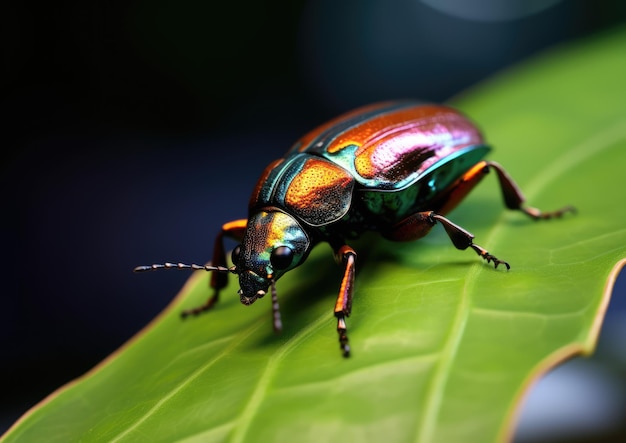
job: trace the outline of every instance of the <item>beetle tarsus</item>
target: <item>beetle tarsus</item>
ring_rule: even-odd
[[[495,268],[502,264],[509,270],[510,266],[507,262],[499,259],[480,246],[473,243],[474,235],[442,216],[432,212],[428,214],[429,218],[442,224],[447,234],[456,248],[462,250],[466,249],[470,247],[488,263],[493,263]]]
[[[569,205],[555,211],[544,212],[536,208],[531,207],[523,208],[519,209],[534,220],[546,220],[554,218],[561,218],[564,214],[569,213],[575,214],[577,211],[574,206]]]
[[[510,266],[508,262],[501,260],[497,258],[491,254],[486,250],[478,245],[473,244],[469,246],[471,246],[477,253],[480,256],[488,263],[493,263],[496,270],[500,264],[504,265],[510,271]]]
[[[350,347],[348,343],[349,341],[347,335],[347,330],[344,316],[338,316],[337,330],[339,337],[339,342],[343,357],[350,357]]]

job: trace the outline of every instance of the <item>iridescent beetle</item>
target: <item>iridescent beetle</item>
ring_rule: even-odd
[[[557,217],[575,208],[568,206],[551,213],[522,205],[524,198],[520,190],[499,164],[482,160],[490,150],[476,126],[458,111],[446,106],[408,101],[375,103],[345,114],[311,131],[293,145],[284,157],[271,163],[262,174],[250,198],[248,218],[225,223],[216,238],[211,266],[168,263],[136,267],[135,271],[175,268],[214,271],[209,284],[215,291],[203,306],[183,312],[184,316],[210,310],[218,300],[220,290],[226,286],[228,272],[238,275],[240,301],[247,306],[271,291],[274,330],[282,329],[275,284],[282,275],[303,263],[314,246],[324,240],[332,246],[337,263],[343,266],[343,277],[334,309],[341,351],[345,357],[350,353],[345,318],[351,314],[355,271],[356,253],[346,242],[367,231],[374,231],[388,239],[396,241],[416,240],[426,235],[435,224],[440,223],[456,248],[463,250],[469,248],[496,267],[509,265],[474,243],[472,234],[443,216],[454,208],[492,168],[497,173],[506,208],[519,210],[534,219]],[[232,252],[233,267],[227,267],[223,237],[233,238],[241,242]]]

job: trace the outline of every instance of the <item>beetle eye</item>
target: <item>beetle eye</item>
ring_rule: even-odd
[[[270,261],[273,267],[280,270],[285,269],[292,263],[293,257],[293,251],[289,247],[285,246],[279,246],[273,250],[271,254]]]
[[[241,250],[241,245],[237,245],[233,250],[231,254],[231,259],[233,263],[233,264],[237,265],[237,263],[238,263]]]

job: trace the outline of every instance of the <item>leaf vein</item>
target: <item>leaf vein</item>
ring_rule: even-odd
[[[240,343],[242,342],[260,326],[261,322],[257,322],[250,326],[247,331],[243,332],[217,355],[206,363],[197,369],[177,385],[152,406],[148,411],[138,419],[130,426],[113,438],[112,437],[111,442],[116,442],[120,441],[126,437],[132,432],[136,430],[171,399],[174,397],[186,387],[225,356]]]

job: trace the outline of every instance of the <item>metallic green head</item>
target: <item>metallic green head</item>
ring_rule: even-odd
[[[240,299],[243,304],[249,305],[267,293],[269,286],[287,272],[301,264],[307,256],[310,249],[310,242],[309,238],[296,219],[285,213],[275,209],[267,209],[258,212],[250,216],[242,243],[233,252],[232,259],[239,277],[240,291]]]

